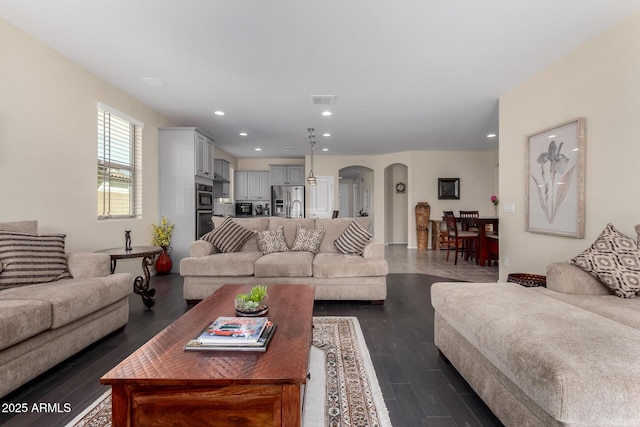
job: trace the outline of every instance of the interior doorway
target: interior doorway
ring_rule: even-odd
[[[349,166],[339,170],[339,186],[338,195],[339,199],[338,203],[339,217],[344,217],[373,216],[373,203],[374,175],[373,170],[367,167],[359,166]]]
[[[384,175],[385,180],[384,185],[385,191],[384,195],[385,215],[385,244],[408,244],[409,238],[408,229],[409,217],[407,181],[408,181],[408,168],[405,164],[396,163],[386,167]]]

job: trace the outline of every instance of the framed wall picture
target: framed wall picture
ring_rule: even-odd
[[[438,199],[460,199],[460,178],[438,178]]]
[[[525,172],[525,201],[527,208],[525,212],[525,231],[567,237],[584,238],[585,192],[584,184],[585,150],[585,118],[578,118],[541,131],[526,137]]]

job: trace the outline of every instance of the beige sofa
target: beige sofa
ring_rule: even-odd
[[[433,285],[431,295],[435,316],[435,344],[506,426],[640,426],[640,362],[640,298],[626,299],[614,295],[599,281],[576,266],[566,263],[554,263],[547,267],[547,287],[528,288],[512,283],[438,283]]]
[[[361,255],[345,255],[338,252],[333,243],[347,228],[354,218],[323,219],[305,218],[290,219],[275,217],[258,217],[254,218],[235,218],[236,222],[253,231],[275,230],[282,224],[287,245],[291,248],[296,237],[297,224],[307,228],[318,228],[326,230],[318,253],[306,252],[287,252],[263,254],[259,248],[257,238],[252,236],[237,253],[220,253],[211,243],[200,240],[192,243],[189,256],[180,261],[180,273],[184,278],[184,297],[189,303],[204,299],[224,284],[310,284],[315,286],[315,300],[370,300],[375,303],[382,303],[387,296],[386,280],[388,265],[384,257],[384,244],[373,239],[369,241]],[[356,219],[366,230],[370,224],[370,217]],[[224,218],[214,217],[214,228],[219,226]]]
[[[107,254],[87,253],[66,254],[67,266],[72,278],[50,282],[14,287],[0,290],[0,379],[0,398],[101,338],[123,327],[128,322],[129,310],[128,297],[132,290],[132,276],[126,273],[110,275],[110,258]],[[0,231],[37,234],[37,221],[24,221],[9,223],[0,223]]]

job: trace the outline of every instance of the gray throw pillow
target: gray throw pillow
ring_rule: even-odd
[[[598,279],[613,291],[617,296],[625,298],[634,298],[640,289],[640,248],[635,240],[618,231],[612,224],[608,224],[601,234],[590,247],[569,261]]]
[[[334,244],[339,253],[350,254],[360,255],[369,241],[373,236],[366,230],[355,220],[353,220],[344,232],[336,239]]]
[[[238,252],[247,241],[248,240],[255,235],[255,232],[247,229],[239,224],[233,221],[230,217],[226,217],[222,223],[212,231],[202,236],[201,240],[209,241],[222,253]]]
[[[325,233],[325,229],[317,229],[304,227],[298,224],[297,226],[296,237],[291,249],[291,251],[304,251],[318,253],[321,243]]]
[[[1,231],[0,236],[0,289],[4,289],[19,286],[50,282],[72,277],[68,270],[65,255],[65,234],[42,235]]]
[[[264,255],[272,253],[285,252],[289,251],[284,235],[284,227],[281,225],[274,230],[268,230],[257,232],[257,238],[260,249]]]

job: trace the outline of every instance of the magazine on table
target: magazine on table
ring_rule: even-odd
[[[199,336],[191,340],[185,345],[184,349],[187,350],[222,351],[251,351],[264,352],[266,349],[275,331],[276,326],[272,321],[268,321],[263,329],[261,334],[255,342],[249,342],[244,345],[231,345],[216,343],[218,344],[204,343],[199,340]]]
[[[257,343],[268,321],[268,317],[219,317],[204,329],[195,339],[202,344],[217,345],[231,345],[246,346],[253,343]]]

